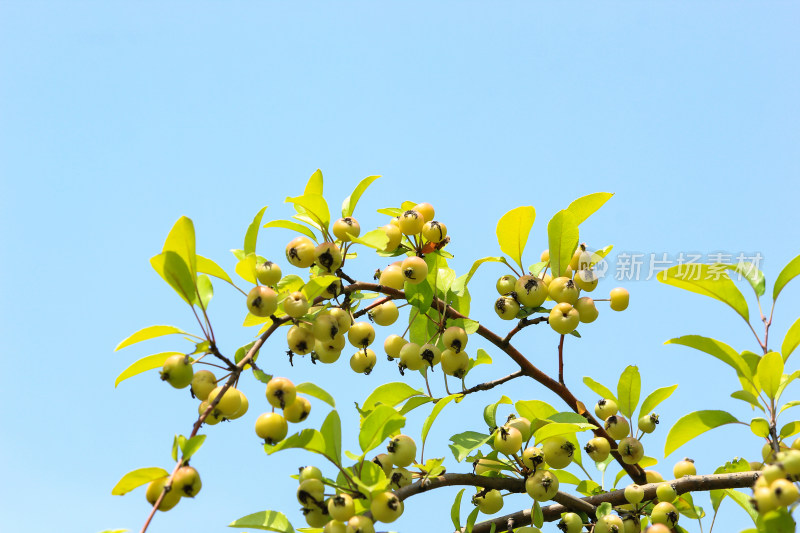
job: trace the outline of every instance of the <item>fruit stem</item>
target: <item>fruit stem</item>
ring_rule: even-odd
[[[561,335],[558,348],[559,360],[559,383],[564,385],[564,379],[563,375],[564,367],[563,354],[563,350],[565,335]]]

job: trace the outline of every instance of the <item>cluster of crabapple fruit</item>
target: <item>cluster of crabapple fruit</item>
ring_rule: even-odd
[[[550,259],[549,250],[545,250],[541,255],[541,260],[545,266],[538,275],[527,274],[517,278],[512,275],[505,275],[497,280],[496,289],[501,296],[496,300],[494,307],[496,313],[501,319],[510,320],[527,316],[532,312],[543,311],[539,308],[547,299],[556,302],[548,317],[548,321],[552,329],[563,336],[576,330],[580,323],[590,323],[595,321],[599,314],[593,298],[581,295],[581,291],[592,292],[598,285],[599,277],[593,268],[597,257],[587,250],[585,244],[580,244],[574,253],[569,265],[563,275],[555,278],[545,271]],[[611,310],[622,311],[628,307],[629,293],[625,288],[616,288],[610,291],[609,299]]]
[[[761,451],[765,464],[752,466],[760,466],[761,474],[755,482],[752,488],[753,492],[752,503],[761,514],[794,504],[800,497],[797,486],[795,482],[800,481],[800,437],[789,447],[780,442],[778,453],[774,451],[771,443],[766,443]]]
[[[658,414],[645,414],[638,420],[639,438],[632,436],[630,423],[623,415],[618,413],[618,407],[615,401],[604,397],[598,401],[594,410],[598,418],[604,421],[604,428],[609,436],[618,442],[616,449],[624,462],[628,464],[637,464],[644,456],[644,450],[639,437],[654,431],[659,421]],[[595,437],[588,442],[584,449],[595,462],[604,462],[611,452],[611,445],[607,439],[600,437]]]
[[[299,423],[305,420],[310,413],[311,407],[310,401],[303,397],[297,396],[297,391],[295,386],[288,378],[274,377],[267,382],[266,395],[267,400],[274,410],[261,414],[257,419],[255,425],[255,431],[258,437],[262,439],[268,444],[273,445],[285,438],[288,432],[288,423]],[[274,412],[275,407],[282,409],[282,414]]]

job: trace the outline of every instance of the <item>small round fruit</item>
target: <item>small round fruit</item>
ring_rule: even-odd
[[[383,269],[379,277],[379,285],[403,291],[405,280],[402,269],[399,265],[392,264]]]
[[[355,347],[360,348],[365,348],[371,345],[375,338],[375,331],[373,326],[368,322],[356,322],[351,327],[347,333],[349,342]]]
[[[321,470],[315,466],[307,466],[299,469],[299,482],[301,483],[307,479],[317,479],[321,481],[323,478]]]
[[[384,343],[384,351],[386,352],[387,356],[393,359],[399,357],[400,351],[404,345],[408,343],[404,338],[399,336],[395,334],[390,334],[386,339]]]
[[[392,474],[393,466],[389,457],[388,454],[382,453],[373,458],[372,462],[378,465],[383,470],[386,477],[390,479]]]
[[[431,204],[426,202],[422,202],[415,205],[413,208],[416,211],[421,215],[422,215],[425,221],[432,221],[435,214],[435,210]]]
[[[239,408],[236,412],[226,417],[230,420],[238,419],[239,418],[246,414],[249,408],[249,402],[246,396],[241,390],[237,389],[229,389],[238,394],[242,403]]]
[[[399,228],[402,233],[406,235],[416,235],[421,232],[425,222],[425,220],[421,213],[412,209],[413,210],[408,210],[401,214],[398,221],[399,223]]]
[[[390,477],[391,481],[391,487],[397,489],[398,489],[411,484],[413,479],[412,478],[412,473],[405,468],[400,467],[392,469]]]
[[[383,326],[388,326],[394,323],[399,318],[399,312],[395,303],[391,300],[383,303],[377,306],[370,311],[370,315],[376,324]]]
[[[314,348],[317,340],[313,333],[313,331],[304,327],[294,325],[287,331],[287,343],[290,350],[294,353],[300,355],[304,355],[310,353]]]
[[[287,295],[282,304],[284,310],[287,315],[293,318],[299,318],[303,316],[307,313],[310,306],[304,294],[298,290]]]
[[[657,483],[665,481],[663,477],[659,472],[652,470],[645,470],[645,474],[647,483]]]
[[[764,478],[767,484],[770,484],[776,480],[785,477],[786,473],[783,469],[781,465],[776,463],[777,464],[771,464],[764,467],[761,474],[761,478]]]
[[[331,307],[325,311],[325,315],[332,317],[336,320],[339,329],[338,333],[344,333],[348,332],[352,325],[352,320],[349,312],[341,307]]]
[[[268,287],[261,285],[253,288],[249,293],[247,299],[247,306],[248,310],[252,315],[260,317],[268,317],[274,313],[278,307],[278,301],[276,292]]]
[[[610,306],[612,310],[617,311],[621,311],[625,310],[628,306],[629,302],[629,292],[625,289],[620,287],[610,290]]]
[[[638,423],[638,428],[645,433],[651,433],[655,430],[656,426],[659,422],[659,416],[656,414],[648,414],[650,415],[645,415],[639,418]]]
[[[671,484],[667,483],[662,483],[657,486],[656,490],[656,494],[657,498],[660,502],[666,502],[673,503],[677,497],[677,493],[675,489]]]
[[[534,446],[530,446],[523,451],[521,458],[524,465],[531,470],[537,470],[544,462],[544,452],[538,447]]]
[[[423,236],[427,241],[435,243],[441,243],[447,236],[447,229],[445,224],[435,221],[428,221],[423,225],[422,232]]]
[[[644,498],[644,489],[640,486],[636,484],[629,484],[624,490],[624,495],[626,500],[631,504],[635,505],[641,502]]]
[[[786,473],[792,476],[796,476],[800,475],[800,451],[793,449],[791,449],[777,453],[777,457]]]
[[[618,407],[615,401],[611,399],[602,399],[597,402],[595,409],[595,413],[600,419],[604,420],[613,415],[617,414],[618,410]]]
[[[303,481],[299,484],[296,495],[297,495],[297,500],[305,507],[310,508],[316,503],[322,503],[324,500],[324,484],[321,480],[312,478]]]
[[[375,533],[374,525],[372,520],[366,516],[360,515],[352,517],[347,523],[346,533]]]
[[[195,497],[200,491],[202,487],[202,483],[199,474],[196,469],[187,465],[178,468],[173,477],[172,486],[172,491],[176,491],[183,497]]]
[[[314,346],[314,352],[316,356],[316,359],[324,364],[330,364],[338,361],[341,355],[342,348],[337,346],[340,341],[342,345],[346,342],[343,335],[335,339],[327,342],[323,342],[319,340],[316,340]]]
[[[509,295],[502,296],[496,300],[494,307],[495,311],[500,318],[504,320],[511,320],[515,319],[520,309],[520,305],[513,296]]]
[[[646,533],[672,533],[672,529],[663,524],[652,524],[647,528]]]
[[[567,303],[573,306],[578,300],[580,291],[572,279],[563,276],[553,279],[548,286],[548,294],[553,300],[559,303]]]
[[[451,349],[453,352],[458,353],[462,351],[466,345],[468,340],[468,336],[466,332],[463,328],[456,326],[446,328],[442,335],[442,341],[445,347]]]
[[[394,465],[400,467],[407,467],[413,462],[416,454],[416,445],[413,439],[406,435],[400,434],[392,439],[387,446],[389,458]]]
[[[501,427],[494,433],[493,448],[498,452],[507,455],[512,455],[518,452],[521,448],[523,440],[521,432],[517,429],[513,427]]]
[[[579,270],[575,273],[573,281],[574,281],[577,287],[583,291],[592,292],[597,287],[599,279],[597,275],[593,270],[586,269],[584,270]]]
[[[563,514],[561,519],[557,525],[558,529],[564,533],[580,533],[583,528],[583,521],[579,515],[573,512],[568,512]]]
[[[613,514],[607,514],[597,520],[594,529],[594,533],[624,533],[624,525],[620,516]]]
[[[178,354],[167,358],[160,373],[161,379],[168,382],[171,386],[178,389],[182,389],[190,385],[193,380],[193,366],[189,361],[187,356]]]
[[[651,522],[654,524],[663,524],[670,528],[674,528],[678,521],[679,517],[677,510],[673,504],[668,502],[660,502],[653,507],[650,517]]]
[[[314,263],[319,266],[322,271],[326,273],[332,273],[338,270],[342,265],[343,260],[341,251],[335,243],[326,242],[317,246],[314,251]]]
[[[441,360],[441,351],[434,345],[429,343],[424,345],[420,347],[420,352],[419,356],[423,361],[423,366],[432,367],[438,364]]]
[[[526,492],[536,501],[541,502],[550,500],[557,494],[559,486],[559,482],[556,476],[548,470],[539,469],[531,476],[526,479],[525,486]]]
[[[204,423],[211,426],[215,425],[226,418],[224,416],[217,407],[208,414],[204,420]],[[210,405],[208,401],[202,401],[198,407],[198,414],[202,416],[208,409]]]
[[[618,450],[623,461],[627,464],[637,464],[644,456],[644,452],[643,447],[640,441],[632,437],[627,437],[619,441]]]
[[[191,384],[191,390],[195,397],[203,401],[207,400],[208,395],[216,386],[216,378],[214,374],[207,370],[201,370],[195,373],[194,373]]]
[[[513,415],[510,415],[505,425],[508,427],[513,427],[520,431],[522,438],[524,442],[528,441],[532,435],[532,431],[531,424],[530,420],[524,417],[517,417]]]
[[[602,437],[595,437],[590,439],[584,448],[590,458],[596,462],[604,462],[610,453],[611,447],[607,439]]]
[[[512,275],[508,274],[499,278],[496,284],[496,289],[500,295],[505,295],[515,290],[515,286],[518,279]]]
[[[423,366],[424,362],[420,353],[420,347],[418,344],[409,342],[404,345],[400,350],[399,355],[400,363],[407,368],[413,371],[420,370]]]
[[[697,473],[696,467],[694,461],[688,458],[684,458],[683,460],[679,461],[674,465],[673,470],[674,477],[677,479],[689,475],[696,475]]]
[[[755,502],[755,506],[759,513],[762,514],[778,508],[779,504],[777,497],[769,487],[761,487],[757,487],[753,492],[753,496],[752,500]]]
[[[606,431],[610,436],[616,440],[620,440],[624,438],[629,434],[630,426],[626,418],[621,415],[613,415],[606,418],[604,426]]]
[[[259,283],[268,286],[274,286],[279,282],[282,276],[282,272],[280,268],[277,264],[270,261],[264,261],[266,262],[256,264],[256,276]]]
[[[779,506],[787,507],[793,504],[798,498],[800,494],[796,485],[787,479],[782,478],[774,481],[770,486],[770,489],[777,499]]]
[[[460,378],[466,375],[469,363],[469,355],[463,350],[457,354],[451,349],[448,348],[441,352],[441,366],[445,374]]]
[[[377,357],[374,351],[367,348],[359,350],[351,356],[350,363],[351,368],[353,371],[367,375],[370,374],[377,361]]]
[[[504,502],[501,493],[495,489],[486,491],[484,495],[476,495],[472,500],[482,513],[487,514],[494,514],[498,512],[502,509]]]
[[[401,267],[405,280],[412,285],[418,284],[425,280],[428,274],[428,267],[423,258],[416,256],[411,256],[403,260]]]
[[[402,515],[404,508],[403,502],[392,492],[383,492],[374,497],[370,505],[370,510],[374,520],[386,523],[393,522]]]
[[[227,417],[236,413],[241,408],[241,397],[236,390],[232,388],[228,388],[220,398],[216,406],[216,407],[222,414]],[[222,391],[223,386],[218,386],[209,393],[207,401],[212,404]]]
[[[283,409],[283,415],[289,423],[298,423],[304,421],[310,413],[311,408],[311,404],[308,399],[301,397],[297,397],[293,402]]]
[[[345,217],[337,220],[333,225],[332,231],[335,237],[343,242],[347,242],[351,241],[350,234],[356,237],[360,236],[360,232],[361,230],[360,225],[353,217]]]
[[[340,521],[334,520],[330,520],[323,528],[323,533],[346,533],[347,529],[346,523]]]
[[[563,436],[556,436],[546,439],[542,444],[542,449],[544,453],[545,460],[550,467],[558,469],[562,469],[569,465],[572,461],[575,448],[573,444]]]
[[[284,417],[277,413],[270,412],[261,414],[257,419],[255,425],[255,429],[257,436],[263,439],[269,444],[274,444],[284,439],[288,432],[288,425]]]
[[[516,282],[514,287],[519,303],[526,307],[533,308],[540,306],[544,302],[548,295],[548,287],[540,278],[528,275],[519,278]]]
[[[286,251],[287,260],[293,265],[299,268],[308,268],[314,263],[315,257],[315,245],[309,238],[301,236],[294,239],[287,244]]]
[[[165,476],[165,477],[151,481],[146,491],[146,498],[150,505],[154,505],[163,491],[165,485],[169,478]],[[181,498],[181,493],[176,490],[169,490],[164,495],[158,509],[160,511],[168,511],[177,505]]]
[[[402,239],[402,235],[401,231],[398,226],[388,224],[381,228],[387,236],[387,244],[383,251],[388,253],[396,250],[400,244]]]
[[[345,493],[346,494],[339,494],[329,499],[327,505],[328,511],[333,520],[345,522],[355,515],[355,507],[353,499],[350,495]]]
[[[552,329],[561,335],[565,335],[574,331],[578,326],[580,319],[578,311],[569,303],[559,303],[554,306],[549,315],[548,321]]]
[[[506,464],[497,460],[486,458],[481,458],[473,463],[474,473],[479,476],[489,472],[499,472]]]
[[[273,377],[267,384],[266,393],[266,397],[269,403],[274,407],[285,408],[293,403],[296,397],[296,389],[293,383],[286,378],[278,377]]]
[[[599,313],[592,298],[588,297],[580,297],[577,301],[574,307],[578,312],[580,322],[585,323],[591,323],[595,321],[599,315]]]

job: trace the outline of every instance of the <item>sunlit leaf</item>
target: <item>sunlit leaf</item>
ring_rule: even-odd
[[[166,251],[151,258],[150,263],[154,269],[181,297],[188,305],[193,305],[196,301],[196,291],[194,285],[194,278],[183,258],[173,251]]]
[[[781,351],[784,362],[786,361],[791,354],[800,344],[800,318],[798,318],[792,325],[787,332],[781,346]]]
[[[771,398],[776,398],[784,368],[783,358],[778,352],[769,352],[762,357],[757,368],[757,374],[758,382],[765,393]]]
[[[229,275],[216,263],[210,259],[198,255],[196,256],[197,264],[197,269],[198,273],[204,273],[211,276],[219,278],[236,287]]]
[[[769,423],[766,419],[762,418],[753,418],[750,423],[750,428],[753,433],[757,436],[765,438],[768,437],[770,429]]]
[[[551,270],[554,277],[562,276],[568,266],[579,243],[579,232],[577,219],[570,211],[562,210],[555,214],[548,224],[547,228]]]
[[[748,391],[742,390],[731,393],[731,397],[737,399],[744,401],[757,408],[764,411],[764,407],[760,404],[758,399],[755,395]]]
[[[262,227],[267,228],[280,228],[287,229],[298,232],[310,238],[316,242],[318,242],[317,237],[313,231],[306,226],[289,220],[275,220],[269,222]]]
[[[503,395],[498,401],[493,403],[486,406],[483,413],[484,419],[487,425],[490,429],[498,426],[496,419],[496,413],[497,409],[500,404],[510,404],[514,403],[507,396]]]
[[[139,342],[167,335],[176,334],[187,334],[186,332],[174,326],[164,325],[153,325],[139,330],[128,337],[118,344],[114,351],[116,351]]]
[[[601,192],[597,192],[581,197],[575,200],[568,206],[567,210],[575,217],[576,223],[579,225],[606,203],[613,195],[613,193]]]
[[[522,254],[526,245],[529,234],[535,219],[535,209],[531,206],[524,206],[513,209],[502,216],[498,222],[496,228],[496,236],[501,250],[516,262],[519,266],[521,271],[525,269],[522,264]]]
[[[796,421],[792,421],[784,425],[781,429],[779,433],[780,438],[783,439],[790,437],[800,432],[800,422]]]
[[[659,388],[648,395],[642,403],[640,411],[640,416],[646,415],[652,413],[655,408],[662,402],[671,396],[672,393],[677,389],[678,385],[677,384],[671,386]]]
[[[253,284],[257,284],[256,270],[257,258],[255,254],[249,253],[235,265],[235,271],[240,277]]]
[[[181,450],[182,454],[181,456],[183,463],[188,462],[191,457],[199,450],[205,441],[207,435],[195,435],[195,436],[185,440],[181,446]]]
[[[403,382],[390,382],[378,386],[367,398],[363,403],[362,408],[365,411],[369,411],[375,408],[379,403],[393,407],[413,396],[420,396],[424,394],[421,390],[415,389]]]
[[[584,377],[583,380],[584,384],[591,390],[597,394],[604,399],[609,399],[613,400],[617,402],[616,396],[608,388],[596,381],[589,377]]]
[[[356,206],[361,196],[372,183],[381,176],[375,175],[373,176],[369,176],[360,181],[351,194],[344,201],[342,205],[342,217],[349,217],[353,215]]]
[[[258,233],[262,218],[267,206],[263,206],[258,212],[249,226],[246,232],[243,249],[246,255],[256,252],[256,246]]]
[[[691,347],[704,352],[722,361],[732,367],[739,374],[748,378],[752,377],[752,373],[748,364],[738,352],[728,345],[720,341],[710,338],[697,335],[688,335],[668,340],[664,344],[676,344]]]
[[[422,441],[423,447],[431,427],[441,411],[447,404],[458,396],[457,394],[452,394],[438,400],[434,406],[432,411],[429,416],[425,420],[422,429]]]
[[[705,410],[691,413],[680,418],[670,430],[666,439],[664,456],[668,456],[678,448],[690,440],[709,430],[724,425],[739,422],[734,416],[724,411],[716,410]]]
[[[167,471],[162,468],[153,467],[143,468],[131,471],[124,475],[111,491],[111,495],[123,495],[138,487],[157,479],[160,479],[169,475]]]
[[[724,265],[689,264],[691,265],[677,265],[658,273],[657,278],[660,282],[713,298],[727,304],[739,314],[744,320],[749,322],[749,312],[747,304],[742,294],[730,278]]]
[[[597,428],[593,424],[583,423],[578,424],[574,423],[565,423],[553,422],[538,429],[533,433],[537,444],[549,438],[565,435],[574,434],[577,432],[590,430]]]
[[[455,531],[459,531],[461,527],[460,522],[460,512],[462,496],[466,489],[461,489],[457,494],[453,504],[451,508],[451,519],[455,529]]]
[[[462,432],[449,438],[452,443],[449,446],[453,454],[456,461],[460,462],[470,455],[473,451],[486,443],[492,438],[491,434],[485,434],[472,431]]]
[[[162,249],[162,253],[170,251],[176,253],[188,267],[191,279],[195,277],[197,272],[195,242],[195,232],[192,220],[187,217],[182,216],[173,226],[169,233]]]
[[[405,425],[405,418],[398,413],[395,409],[389,406],[381,404],[377,406],[362,422],[359,434],[359,442],[362,452],[366,453],[379,445],[390,435],[401,428]]]
[[[311,396],[321,400],[333,407],[335,407],[335,399],[327,392],[315,384],[308,382],[306,382],[296,385],[296,392]]]
[[[149,370],[162,367],[167,359],[174,355],[184,355],[179,352],[164,352],[155,354],[139,359],[123,371],[115,380],[115,387],[124,380]]]
[[[548,418],[552,415],[558,412],[555,408],[543,401],[539,400],[520,400],[515,403],[515,409],[519,415],[526,418],[531,421]]]
[[[381,251],[385,250],[388,244],[389,240],[388,236],[384,230],[380,228],[369,231],[363,235],[356,237],[351,234],[348,234],[353,242],[364,245],[377,250]]]
[[[207,309],[211,298],[213,297],[213,287],[210,278],[206,275],[198,275],[197,280],[197,290],[199,301],[202,305],[202,307]]]
[[[305,210],[305,213],[324,228],[328,227],[330,220],[330,213],[327,203],[321,194],[306,194],[296,197],[289,197],[284,201],[294,204],[296,208],[300,207]]]
[[[787,283],[800,274],[800,255],[798,255],[787,264],[777,277],[773,290],[773,300],[776,300],[778,296]]]
[[[764,275],[753,263],[747,262],[745,263],[740,263],[727,265],[728,269],[736,272],[748,281],[751,286],[758,297],[762,296],[765,291],[765,280]]]
[[[274,445],[266,444],[264,446],[265,452],[269,455],[285,449],[298,448],[307,450],[315,453],[324,454],[326,450],[326,444],[324,438],[320,432],[314,429],[305,429],[300,432],[290,436]]]
[[[341,441],[341,421],[337,411],[333,409],[328,415],[322,425],[320,431],[325,441],[325,455],[341,466],[341,454],[342,450]]]
[[[228,527],[243,528],[248,528],[285,533],[294,533],[294,529],[289,521],[284,514],[276,511],[264,511],[251,514],[236,520],[228,525]]]
[[[630,419],[632,416],[638,404],[641,388],[641,378],[637,366],[628,366],[621,375],[618,384],[618,406],[621,413]]]

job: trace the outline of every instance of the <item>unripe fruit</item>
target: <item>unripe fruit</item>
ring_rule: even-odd
[[[441,352],[441,366],[445,374],[460,378],[466,375],[469,363],[469,355],[463,350],[457,354],[451,349],[448,348]]]
[[[499,472],[505,465],[501,461],[485,458],[481,458],[473,463],[474,473],[479,476],[489,472]]]
[[[584,449],[590,457],[590,458],[596,462],[604,462],[610,453],[611,446],[607,439],[600,437],[594,437],[588,441]]]
[[[430,203],[424,202],[415,205],[413,209],[419,213],[423,217],[426,222],[433,220],[435,213],[433,206]]]
[[[549,249],[545,249],[541,254],[540,257],[540,261],[543,262],[548,262],[550,259]]]
[[[173,387],[179,389],[185,388],[191,384],[193,380],[193,367],[185,355],[174,355],[167,358],[160,373],[161,379],[168,382]]]
[[[282,276],[282,272],[280,268],[277,264],[270,261],[264,261],[266,262],[256,264],[256,276],[259,283],[268,286],[274,286],[279,282]]]
[[[331,520],[323,527],[323,533],[346,533],[347,529],[346,523],[339,521],[335,520]]]
[[[424,217],[418,211],[412,210],[408,210],[400,215],[399,221],[399,228],[402,233],[406,235],[415,235],[421,232],[425,222]]]
[[[385,475],[387,479],[391,479],[392,469],[393,471],[393,466],[389,457],[388,454],[382,453],[373,458],[372,462],[378,465],[383,470]]]
[[[374,520],[386,523],[390,523],[394,521],[402,515],[404,508],[402,501],[392,492],[384,492],[375,496],[370,506],[370,510]]]
[[[652,470],[645,470],[645,474],[647,483],[654,483],[663,482],[664,480],[663,476],[659,472]]]
[[[462,351],[466,345],[468,340],[468,336],[466,332],[463,328],[456,326],[446,328],[442,335],[442,341],[445,347],[451,349],[453,352],[458,353]]]
[[[607,514],[597,520],[597,522],[594,528],[594,533],[624,533],[624,525],[622,519],[617,515],[611,514]]]
[[[627,464],[637,464],[644,456],[644,452],[643,447],[640,441],[632,437],[627,437],[619,441],[618,450],[623,461]]]
[[[428,267],[423,258],[412,256],[403,260],[401,267],[405,280],[409,283],[415,285],[423,282],[428,274]]]
[[[517,279],[515,276],[508,274],[499,278],[496,284],[496,289],[500,295],[505,295],[515,290]]]
[[[328,313],[322,313],[315,319],[310,331],[316,339],[323,341],[328,341],[332,340],[344,332],[341,328],[339,322],[336,317]]]
[[[330,516],[327,511],[327,509],[322,509],[315,505],[310,508],[303,508],[302,511],[307,524],[313,528],[320,528],[327,524],[330,520]]]
[[[312,478],[302,481],[299,485],[297,491],[297,499],[304,507],[309,508],[313,507],[315,503],[322,503],[324,499],[324,485],[321,480]]]
[[[511,455],[517,453],[521,448],[523,439],[520,431],[513,427],[500,427],[495,433],[493,441],[493,448],[500,453],[507,455]]]
[[[423,361],[423,366],[433,367],[438,364],[441,360],[441,352],[435,345],[431,344],[426,344],[420,347],[420,357]]]
[[[318,340],[315,341],[314,350],[317,360],[325,364],[330,364],[337,361],[341,357],[341,352],[346,341],[344,336],[341,335],[334,339],[326,342]]]
[[[277,413],[262,413],[257,419],[255,425],[255,429],[257,436],[263,439],[270,445],[274,444],[284,439],[288,432],[288,425],[284,417]]]
[[[351,241],[351,237],[347,234],[350,234],[356,237],[360,236],[360,232],[361,230],[360,225],[353,217],[345,217],[337,220],[333,225],[332,231],[335,237],[343,242],[347,242]]]
[[[473,497],[473,502],[483,514],[494,514],[498,512],[502,509],[504,503],[503,498],[499,491],[495,489],[486,491],[484,495],[477,495]]]
[[[412,371],[420,370],[424,363],[421,357],[419,344],[409,342],[400,349],[399,355],[400,363]]]
[[[573,281],[574,281],[577,287],[583,291],[592,292],[597,287],[599,279],[597,275],[593,270],[586,269],[584,270],[579,270],[575,273]]]
[[[389,357],[393,359],[399,357],[401,348],[408,343],[405,339],[395,334],[392,334],[387,337],[384,343],[384,350]]]
[[[631,504],[635,505],[641,502],[644,498],[644,489],[640,486],[636,484],[629,484],[624,490],[624,495],[626,500]]]
[[[620,440],[626,437],[631,429],[626,418],[621,415],[612,415],[607,418],[604,425],[606,431],[610,436],[616,440]]]
[[[208,395],[216,386],[216,378],[213,373],[207,370],[201,370],[195,373],[194,373],[191,384],[191,390],[195,397],[203,401],[207,400]]]
[[[764,486],[755,488],[752,499],[758,512],[761,514],[777,509],[779,507],[779,503],[777,497],[769,487],[762,487]]]
[[[677,479],[689,475],[697,475],[696,467],[693,460],[686,458],[674,464],[673,471],[674,477]]]
[[[413,439],[406,435],[401,434],[392,439],[387,446],[388,455],[394,465],[400,467],[407,467],[413,462],[416,454],[416,445]]]
[[[505,425],[508,427],[513,427],[520,431],[523,441],[527,441],[532,437],[532,431],[531,424],[530,420],[524,417],[516,417],[511,415]]]
[[[521,458],[524,465],[531,470],[537,470],[544,462],[545,456],[541,448],[534,446],[530,446],[523,451]]]
[[[239,408],[236,412],[226,417],[230,420],[238,419],[239,418],[246,414],[249,408],[249,402],[246,396],[241,390],[237,389],[229,389],[238,394],[242,403]]]
[[[526,479],[525,486],[526,492],[536,501],[543,502],[551,499],[558,493],[559,482],[556,476],[548,470],[537,470],[534,474]]]
[[[780,452],[777,457],[786,473],[792,476],[796,476],[800,475],[800,451],[793,449]]]
[[[345,522],[355,515],[355,506],[352,497],[348,494],[337,494],[337,495],[329,499],[327,505],[328,511],[332,519]]]
[[[222,396],[216,406],[216,407],[223,415],[227,417],[236,413],[241,408],[241,397],[235,389],[229,387]],[[211,405],[220,394],[223,387],[217,386],[209,393],[207,401]]]
[[[552,280],[548,285],[548,294],[553,300],[559,303],[566,303],[573,305],[576,303],[579,297],[580,290],[575,284],[573,280],[567,277],[560,277]]]
[[[777,464],[772,464],[764,467],[762,471],[761,477],[764,478],[767,484],[770,484],[777,479],[784,478],[786,474],[781,465]]]
[[[788,480],[783,478],[775,481],[770,485],[770,489],[777,499],[779,506],[787,507],[793,504],[798,498],[799,494],[797,486]]]
[[[308,399],[300,397],[297,397],[293,402],[283,409],[283,414],[287,421],[293,423],[297,423],[301,422],[307,418],[311,409],[311,405]]]
[[[176,491],[183,497],[195,497],[200,491],[202,487],[202,483],[198,471],[189,465],[178,468],[173,477],[172,486],[172,491]]]
[[[403,290],[405,281],[405,278],[402,270],[400,266],[392,264],[382,270],[379,279],[379,284],[383,286],[399,290]]]
[[[645,433],[651,433],[655,430],[656,426],[659,422],[659,418],[657,414],[643,415],[638,421],[638,428]]]
[[[323,477],[321,471],[318,467],[312,466],[308,466],[300,468],[299,473],[299,483],[301,483],[307,479],[317,479],[322,481]]]
[[[218,408],[214,408],[208,415],[204,420],[204,423],[210,426],[215,425],[225,418]],[[199,404],[198,409],[198,414],[201,415],[207,411],[210,405],[208,401],[204,401]]]
[[[168,477],[164,477],[150,482],[146,491],[146,499],[150,504],[151,506],[155,504],[161,494],[168,479]],[[160,511],[168,511],[177,505],[181,498],[181,493],[176,490],[169,490],[164,495],[158,509]]]
[[[312,331],[304,327],[296,326],[292,326],[287,333],[287,343],[290,350],[294,353],[300,355],[304,355],[310,353],[314,348],[317,340]]]
[[[317,246],[314,252],[315,260],[315,264],[319,266],[322,271],[326,273],[332,273],[336,271],[341,267],[343,260],[341,251],[335,243],[326,242]]]
[[[494,306],[495,311],[500,318],[504,320],[514,320],[520,309],[520,305],[512,295],[506,295],[497,299]]]
[[[660,502],[653,507],[650,518],[653,524],[663,524],[670,528],[674,528],[678,521],[679,517],[677,510],[673,504],[668,502]]]
[[[306,314],[310,306],[304,294],[299,291],[295,291],[286,296],[282,303],[283,309],[287,315],[293,318],[300,318]]]
[[[402,234],[398,226],[388,224],[381,228],[385,233],[388,239],[387,244],[383,251],[389,253],[387,252],[392,252],[397,249],[400,244],[402,238]]]
[[[542,444],[542,449],[544,453],[545,460],[550,467],[558,469],[564,468],[572,462],[575,446],[563,436],[556,436],[546,439]]]
[[[646,533],[672,533],[672,529],[662,524],[653,524],[647,528]]]
[[[447,229],[445,224],[435,221],[430,221],[425,223],[422,229],[423,236],[428,242],[439,243],[444,241],[447,236]]]
[[[364,348],[357,351],[350,359],[350,365],[352,370],[358,373],[362,373],[366,375],[370,374],[377,361],[377,357],[374,351],[368,348]]]
[[[269,403],[274,407],[284,408],[294,402],[296,397],[296,389],[293,383],[286,378],[278,377],[273,377],[267,384],[266,393],[266,397]]]
[[[533,276],[526,275],[519,278],[515,284],[514,289],[516,293],[518,302],[529,308],[534,308],[539,306],[544,302],[548,295],[548,287],[541,279]]]
[[[618,411],[618,407],[615,401],[610,399],[602,399],[597,402],[594,410],[597,417],[603,420],[607,419],[610,416],[615,415]]]
[[[374,525],[371,519],[365,516],[354,516],[347,522],[346,533],[375,533]]]
[[[578,311],[574,307],[568,303],[559,303],[554,306],[549,315],[548,322],[553,330],[562,335],[569,334],[577,328],[580,319]]]
[[[277,294],[271,288],[261,285],[253,288],[249,293],[247,299],[247,306],[248,310],[252,315],[260,317],[268,317],[274,313],[278,307],[278,303]]]
[[[800,450],[800,437],[793,441],[791,448],[796,450]]]
[[[405,468],[393,468],[390,476],[391,482],[391,488],[398,489],[404,487],[411,484],[413,479],[412,478],[412,473]]]
[[[557,528],[564,533],[580,533],[583,528],[583,522],[580,516],[573,512],[566,512],[558,523]]]
[[[375,332],[373,326],[367,322],[355,322],[348,331],[348,339],[351,344],[352,345],[358,348],[365,348],[372,344],[375,338]]]
[[[400,315],[396,304],[392,301],[387,301],[372,309],[369,313],[375,323],[381,326],[388,326],[394,323]]]
[[[586,297],[580,297],[577,301],[574,307],[578,312],[580,322],[585,323],[591,323],[595,321],[599,315],[599,313],[592,298]]]
[[[656,489],[656,493],[657,499],[661,502],[666,502],[673,503],[677,497],[677,493],[675,489],[671,484],[667,483],[663,483],[658,485]]]
[[[323,313],[327,316],[333,317],[336,321],[338,325],[339,331],[338,333],[344,333],[348,332],[352,325],[352,320],[348,311],[339,307],[331,307]]]
[[[293,265],[299,268],[308,268],[314,263],[315,257],[315,245],[309,238],[301,236],[294,239],[287,244],[286,251],[287,260]]]
[[[611,309],[617,311],[621,311],[625,310],[628,306],[629,302],[629,293],[626,289],[622,288],[615,288],[610,291],[610,305]]]
[[[765,463],[771,463],[777,461],[777,457],[774,451],[770,442],[766,442],[762,448],[762,457]],[[779,452],[785,450],[789,449],[783,442],[779,442]]]

